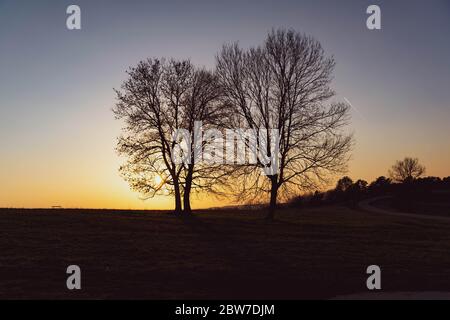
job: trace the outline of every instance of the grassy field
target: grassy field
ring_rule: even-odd
[[[12,210],[4,209],[0,211],[0,298],[75,298],[101,299],[108,298],[161,299],[186,299],[190,298],[223,299],[258,298],[267,299],[332,298],[340,295],[366,292],[366,266],[378,264],[382,270],[382,287],[384,291],[450,291],[450,225],[445,223],[371,214],[342,207],[324,208],[280,211],[276,222],[267,223],[262,220],[263,213],[239,211],[198,211],[193,218],[174,217],[163,212],[141,212],[78,210]],[[80,265],[82,272],[82,290],[70,291],[66,289],[66,267],[72,264]]]

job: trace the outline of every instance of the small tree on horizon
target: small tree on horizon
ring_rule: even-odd
[[[350,188],[353,183],[353,181],[350,177],[346,176],[343,176],[345,177],[340,178],[336,184],[335,191],[340,192],[345,192]]]
[[[403,183],[411,182],[415,180],[424,174],[426,170],[424,166],[420,164],[418,158],[405,157],[404,159],[395,163],[389,171],[389,176],[394,182]]]

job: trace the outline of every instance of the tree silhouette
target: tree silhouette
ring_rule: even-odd
[[[269,195],[270,201],[268,219],[273,219],[280,190],[285,193],[310,188],[326,181],[329,174],[344,171],[352,140],[351,136],[344,134],[341,129],[347,124],[349,111],[348,106],[342,103],[333,103],[327,106],[327,101],[335,95],[330,86],[333,68],[335,64],[333,58],[327,58],[319,42],[312,38],[292,31],[280,30],[270,32],[262,46],[244,50],[236,44],[224,46],[217,57],[217,74],[224,91],[226,104],[233,108],[233,115],[230,119],[232,124],[246,127],[255,131],[277,129],[279,133],[279,151],[277,155],[270,147],[274,139],[267,134],[264,153],[271,159],[269,165],[258,158],[257,165],[241,166],[241,170],[236,171],[241,182],[239,193],[241,198],[260,197],[262,193]],[[275,167],[279,170],[267,174],[267,169]]]
[[[141,192],[145,198],[151,198],[158,194],[173,195],[175,202],[175,213],[182,212],[182,196],[184,195],[184,207],[187,213],[191,212],[190,197],[191,189],[204,188],[211,191],[223,175],[212,166],[202,167],[195,157],[198,153],[193,148],[194,138],[184,141],[190,151],[181,152],[176,148],[180,143],[177,134],[178,129],[182,128],[189,132],[192,138],[195,121],[203,121],[205,126],[214,121],[220,108],[215,104],[220,92],[213,76],[209,71],[197,69],[187,60],[182,61],[158,59],[149,59],[128,70],[128,78],[122,85],[120,90],[116,90],[117,102],[113,111],[118,119],[124,119],[125,125],[122,135],[119,139],[117,149],[120,154],[127,156],[127,163],[120,168],[121,174],[134,190]],[[187,158],[191,161],[176,161],[177,156]],[[203,142],[198,148],[204,148]]]
[[[369,189],[371,193],[376,194],[374,195],[382,194],[386,193],[388,191],[391,184],[391,180],[390,179],[383,176],[381,176],[379,177],[369,185]]]
[[[349,200],[350,200],[350,204],[352,207],[356,207],[356,206],[361,199],[366,195],[367,189],[367,185],[368,185],[367,181],[359,179],[349,187],[347,191]]]
[[[346,176],[342,177],[344,178],[339,179],[336,185],[335,190],[335,191],[340,192],[345,192],[352,186],[353,182],[353,181],[350,177]]]
[[[425,173],[425,167],[420,164],[417,158],[405,157],[405,159],[396,162],[392,167],[389,172],[390,177],[393,181],[402,183],[407,182],[411,182],[418,178]]]

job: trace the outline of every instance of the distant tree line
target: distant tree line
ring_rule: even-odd
[[[432,201],[434,196],[433,191],[440,190],[450,190],[450,176],[443,178],[431,176],[425,177],[420,177],[425,171],[425,167],[420,164],[418,159],[406,157],[405,159],[395,163],[389,171],[389,177],[381,176],[370,183],[364,180],[359,179],[355,181],[349,177],[345,176],[339,179],[334,189],[326,191],[316,191],[313,193],[307,193],[293,198],[290,203],[291,206],[317,206],[335,204],[341,204],[356,207],[358,203],[364,199],[386,196],[393,196],[393,205],[399,209],[410,210],[416,201]]]

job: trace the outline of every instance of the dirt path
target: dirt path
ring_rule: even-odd
[[[432,215],[428,215],[408,213],[399,212],[387,210],[379,208],[373,206],[372,203],[378,200],[392,198],[388,196],[380,197],[375,198],[367,199],[359,203],[359,207],[363,210],[368,212],[380,214],[385,214],[395,216],[411,218],[425,219],[444,222],[450,222],[450,217],[445,217]]]

